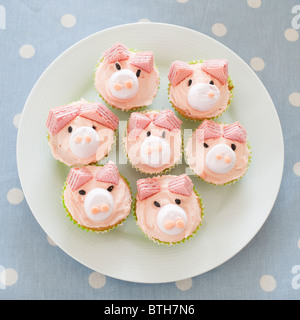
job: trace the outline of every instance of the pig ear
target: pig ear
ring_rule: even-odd
[[[115,184],[113,185],[117,185],[119,184],[120,176],[117,166],[111,161],[110,161],[102,167],[100,167],[95,177],[97,181],[105,182]]]
[[[225,59],[209,59],[211,60],[206,60],[202,65],[202,70],[204,71],[213,77],[220,81],[220,83],[224,85],[228,80],[228,61]]]
[[[168,109],[165,109],[156,115],[153,121],[153,123],[157,126],[170,130],[180,129],[182,122],[179,118],[177,118],[173,111]]]
[[[223,128],[223,134],[226,139],[234,140],[239,142],[243,143],[247,142],[247,134],[245,128],[242,126],[241,126],[239,122],[236,122],[230,125],[225,125]]]
[[[148,178],[144,179],[141,179],[137,181],[137,192],[139,200],[143,200],[156,194],[159,192],[160,192],[160,185],[157,179],[155,178]]]
[[[66,105],[55,108],[50,110],[46,123],[46,128],[47,126],[48,131],[51,135],[55,135],[79,114],[80,108],[80,104],[76,103],[68,105]]]
[[[118,42],[109,49],[108,50],[104,52],[103,56],[108,62],[113,63],[115,62],[129,59],[129,55],[130,55],[128,48],[122,44],[123,43]]]
[[[153,53],[152,51],[149,51],[145,52],[137,52],[131,60],[130,64],[135,66],[149,73],[151,73],[152,70],[154,65],[154,60]]]
[[[136,137],[150,124],[151,120],[150,118],[143,114],[138,112],[133,112],[130,117],[129,122],[128,120],[128,125],[127,129],[128,133],[130,133],[131,136]]]
[[[170,192],[183,195],[186,196],[191,196],[191,195],[193,191],[193,184],[191,179],[185,174],[184,174],[175,178],[169,183],[168,188]]]
[[[175,86],[179,84],[182,81],[189,76],[193,74],[193,70],[191,66],[186,62],[177,60],[172,63],[169,70],[168,76],[169,82],[170,80],[171,85]]]
[[[73,168],[71,169],[67,178],[67,183],[73,191],[77,190],[79,188],[89,181],[93,178],[93,174],[87,169],[83,167],[84,168]]]
[[[222,131],[220,125],[212,121],[208,120],[204,120],[201,125],[197,128],[196,133],[197,140],[201,142],[202,141],[213,138],[218,138],[222,136]]]
[[[104,105],[100,103],[89,103],[87,104],[86,104],[81,107],[80,116],[87,118],[93,121],[95,121],[113,130],[117,129],[119,124],[119,120],[117,116],[112,112]]]

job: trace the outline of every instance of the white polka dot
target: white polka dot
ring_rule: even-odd
[[[300,176],[300,162],[296,162],[294,165],[293,169],[294,173],[298,176]]]
[[[57,245],[47,234],[47,240],[49,244],[53,246],[57,246]]]
[[[34,56],[35,52],[35,48],[32,45],[28,44],[24,44],[26,45],[21,46],[19,50],[19,53],[22,58],[28,59]]]
[[[178,3],[186,3],[190,0],[177,0]]]
[[[16,114],[13,119],[13,123],[16,128],[18,128],[20,123],[21,115],[21,113],[17,114]]]
[[[175,283],[177,288],[183,291],[187,291],[187,290],[191,289],[192,285],[192,278],[188,278],[183,280],[177,281]]]
[[[269,275],[265,275],[261,277],[260,281],[260,285],[263,291],[264,290],[266,292],[271,292],[275,290],[276,286],[276,281],[273,276]]]
[[[138,22],[150,22],[150,20],[146,18],[141,18],[143,19],[138,20]]]
[[[252,68],[256,71],[261,71],[265,68],[265,64],[264,60],[258,57],[255,57],[251,59],[250,64]]]
[[[295,92],[291,94],[290,93],[289,100],[290,104],[296,107],[300,107],[300,92]]]
[[[284,34],[285,38],[289,41],[294,42],[298,40],[299,36],[298,32],[294,29],[293,28],[289,28],[285,30]]]
[[[212,31],[214,35],[221,37],[225,35],[226,35],[227,31],[227,29],[225,25],[221,23],[217,23],[212,26]]]
[[[247,4],[252,8],[259,8],[261,5],[261,0],[247,0]]]
[[[90,286],[96,289],[99,289],[105,286],[106,282],[106,276],[102,274],[97,272],[94,272],[90,274],[89,278],[89,282]]]
[[[7,286],[11,286],[15,284],[17,282],[18,278],[18,274],[15,270],[11,268],[9,268],[2,270],[2,272],[0,274],[0,280],[1,284],[5,287]]]
[[[74,15],[70,14],[65,14],[65,15],[61,17],[61,22],[62,26],[64,26],[66,28],[72,28],[76,23],[76,17]]]
[[[18,204],[22,202],[24,198],[24,195],[22,190],[18,188],[12,188],[12,189],[8,191],[7,195],[7,199],[9,203],[14,205]]]

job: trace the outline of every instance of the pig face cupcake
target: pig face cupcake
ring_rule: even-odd
[[[111,161],[103,166],[96,166],[76,167],[71,169],[67,178],[65,188],[63,194],[63,202],[68,214],[72,220],[84,229],[96,231],[106,231],[115,227],[127,218],[131,210],[131,192],[129,186],[124,178],[119,173],[115,164]]]
[[[137,181],[137,187],[136,208],[135,213],[138,225],[147,237],[158,243],[169,244],[174,244],[182,242],[191,237],[196,231],[202,222],[203,213],[202,202],[193,189],[193,184],[190,178],[185,174],[179,176],[167,175],[153,178],[141,179]]]
[[[135,168],[142,172],[151,174],[160,173],[175,166],[175,164],[180,161],[182,153],[182,147],[181,120],[177,118],[171,110],[165,110],[161,111],[149,111],[144,113],[134,112],[130,116],[127,127],[126,134],[124,138],[124,144],[128,159]]]
[[[157,93],[159,84],[159,74],[154,64],[153,52],[149,51],[143,52],[137,52],[129,51],[127,47],[120,43],[117,43],[106,51],[101,58],[95,73],[95,88],[102,98],[110,105],[116,108],[127,111],[141,107],[150,105]]]
[[[168,78],[170,82],[169,89],[169,98],[174,108],[184,117],[194,120],[200,120],[213,118],[218,116],[224,112],[230,103],[232,96],[233,85],[228,76],[228,62],[224,59],[212,59],[204,62],[199,62],[191,64],[181,61],[174,61],[169,69]]]
[[[186,161],[190,168],[201,178],[205,181],[217,185],[223,185],[240,179],[247,171],[250,158],[250,152],[247,141],[247,134],[245,129],[237,122],[229,125],[225,124],[219,124],[209,120],[205,120],[194,132],[187,142],[185,153],[186,153]]]
[[[100,103],[89,103],[83,100],[71,104],[58,107],[50,110],[46,124],[48,131],[49,143],[54,158],[69,166],[78,166],[91,164],[101,160],[109,153],[114,142],[115,131],[118,127],[119,121],[117,117],[107,107]]]

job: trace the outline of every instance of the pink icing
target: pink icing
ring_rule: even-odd
[[[197,228],[202,221],[202,214],[201,207],[199,203],[199,199],[193,191],[190,196],[181,195],[180,197],[176,194],[169,191],[169,185],[176,176],[168,175],[160,176],[155,177],[160,185],[160,192],[157,193],[143,200],[137,194],[136,210],[136,214],[139,227],[143,230],[143,232],[151,238],[166,242],[172,243],[180,241],[192,234]],[[176,204],[175,199],[177,199],[180,198],[181,202],[180,207],[185,210],[187,217],[187,222],[185,228],[178,235],[169,235],[161,231],[156,222],[156,217],[160,209],[162,206],[169,204]],[[158,201],[160,203],[161,207],[159,208],[154,205],[154,201]],[[180,220],[179,225],[183,223]]]
[[[115,185],[118,185],[120,180],[120,175],[117,166],[111,161],[109,161],[109,162],[99,169],[96,175],[96,180],[104,182],[111,183]]]
[[[204,141],[199,141],[197,138],[197,130],[195,130],[192,136],[188,140],[185,150],[186,158],[187,163],[194,172],[205,181],[218,185],[222,185],[233,180],[238,179],[246,173],[248,166],[250,151],[247,146],[247,142],[240,143],[239,141],[228,139],[222,136],[218,138],[211,138],[205,139],[205,143],[210,147],[206,148],[204,146]],[[209,150],[217,144],[227,144],[230,148],[233,143],[236,147],[235,151],[236,161],[235,165],[232,170],[226,173],[215,173],[208,169],[205,163],[205,157]],[[223,130],[226,125],[220,124],[221,131],[223,132]]]
[[[115,186],[111,192],[114,202],[113,211],[111,215],[106,220],[100,221],[96,221],[89,218],[85,212],[83,204],[85,199],[86,195],[79,194],[78,190],[73,191],[67,183],[64,193],[64,201],[67,208],[69,212],[72,216],[74,220],[78,222],[79,224],[89,228],[98,229],[106,228],[114,225],[125,219],[129,215],[131,208],[131,193],[129,188],[126,182],[121,177],[119,184]],[[102,188],[106,189],[111,186],[111,183],[103,182],[97,180],[93,178],[80,187],[85,190],[87,195],[89,191],[95,188]],[[93,174],[94,178],[101,167],[95,166],[89,166],[85,167]]]
[[[95,74],[95,86],[97,91],[103,98],[108,103],[113,106],[122,110],[129,110],[131,109],[150,105],[153,101],[158,89],[159,81],[159,73],[154,65],[150,73],[147,71],[142,71],[137,79],[138,79],[139,89],[136,95],[132,98],[124,100],[121,100],[113,96],[110,90],[109,85],[109,80],[113,73],[117,72],[115,65],[115,63],[110,63],[106,58],[100,62]],[[122,69],[128,69],[136,73],[139,68],[131,64],[131,61],[135,58],[136,53],[129,51],[129,58],[126,60],[118,61],[118,62]]]
[[[136,129],[131,129],[123,139],[124,145],[129,159],[132,165],[139,169],[140,171],[151,174],[155,173],[159,173],[168,168],[173,166],[180,160],[181,156],[181,151],[182,139],[181,130],[176,128],[171,131],[167,129],[155,125],[153,121],[159,113],[158,111],[149,111],[142,114],[148,117],[151,121],[143,130],[139,130],[138,134],[131,132]],[[161,167],[155,168],[151,167],[146,164],[142,162],[140,152],[141,146],[147,137],[147,132],[150,131],[151,135],[161,137],[164,131],[165,133],[165,138],[170,144],[171,151],[170,163],[166,164]]]
[[[228,88],[228,81],[223,84],[216,78],[210,75],[202,69],[202,63],[190,64],[190,66],[193,70],[193,74],[182,81],[176,85],[170,85],[169,92],[169,97],[172,104],[183,114],[188,118],[197,119],[204,119],[216,117],[220,114],[227,108],[228,104],[231,94]],[[189,89],[188,82],[191,78],[193,84],[200,83],[208,83],[213,79],[215,86],[220,90],[220,97],[218,101],[215,106],[211,109],[207,111],[199,111],[194,109],[189,105],[187,96]]]

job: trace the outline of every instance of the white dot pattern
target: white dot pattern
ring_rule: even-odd
[[[225,25],[221,23],[217,23],[212,26],[212,33],[215,35],[219,37],[225,36],[227,32],[227,29]]]
[[[192,288],[193,283],[192,278],[188,278],[183,280],[177,281],[175,283],[177,288],[182,291],[186,291]]]
[[[16,205],[22,202],[24,198],[24,195],[22,190],[18,188],[13,188],[9,190],[7,194],[7,199],[10,204]]]
[[[262,290],[266,292],[271,292],[275,290],[277,284],[275,278],[273,276],[269,275],[263,275],[260,280],[260,285]]]
[[[27,59],[32,58],[35,54],[35,48],[30,44],[25,44],[21,46],[19,50],[19,53],[22,58]]]
[[[88,280],[91,287],[95,289],[99,289],[105,286],[106,282],[106,276],[102,274],[97,272],[92,272],[94,273],[91,273]]]
[[[76,17],[74,15],[70,14],[66,14],[61,17],[61,22],[62,26],[64,26],[66,28],[70,28],[74,27],[77,21]]]

